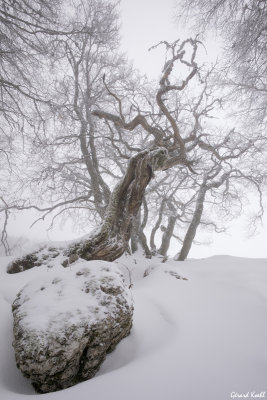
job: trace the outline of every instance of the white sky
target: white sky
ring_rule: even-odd
[[[158,77],[164,64],[164,46],[160,47],[151,51],[147,50],[151,47],[164,40],[172,42],[179,38],[183,40],[191,36],[194,37],[195,33],[190,32],[185,25],[178,24],[174,19],[175,0],[121,0],[122,31],[121,29],[122,39],[122,46],[128,55],[129,59],[133,61],[135,67],[139,69],[150,78],[155,79]],[[209,38],[205,45],[209,53],[209,60],[215,60],[219,51],[219,47],[217,44],[218,37],[215,42],[209,34]],[[206,60],[207,54],[204,48],[200,47],[198,51],[199,56],[198,60],[204,63]]]
[[[174,24],[173,11],[173,0],[121,0],[122,20],[122,43],[123,49],[127,52],[130,59],[134,62],[134,66],[139,69],[150,78],[156,79],[159,75],[164,62],[163,50],[157,49],[149,52],[148,48],[156,44],[162,40],[173,41],[182,36],[186,38],[188,34],[184,26],[179,26]],[[267,257],[267,247],[266,243],[267,233],[267,217],[264,218],[264,226],[254,238],[247,239],[244,234],[246,222],[244,219],[235,220],[227,234],[213,234],[213,243],[207,246],[193,246],[189,257],[205,257],[217,254],[224,254],[248,257]],[[45,225],[41,222],[36,225],[29,231],[29,226],[32,221],[32,215],[26,213],[21,217],[11,223],[11,229],[10,233],[17,236],[21,235],[25,235],[29,237],[33,240],[61,240],[70,239],[78,235],[72,231],[70,225],[66,225],[61,231],[59,227],[52,232],[47,233],[45,229]],[[215,41],[210,40],[206,47],[209,53],[209,58],[216,58],[218,51],[218,47]],[[176,245],[172,244],[172,254],[177,253]],[[204,63],[206,55],[204,50],[202,55]]]
[[[176,40],[180,36],[179,29],[172,22],[173,5],[173,0],[121,0],[122,22],[122,45],[130,59],[134,61],[134,66],[138,68],[152,78],[157,78],[164,63],[164,59],[162,59],[162,52],[160,50],[147,51],[150,47],[163,40],[172,41]]]

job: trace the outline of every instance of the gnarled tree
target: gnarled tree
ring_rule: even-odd
[[[192,146],[187,147],[188,143],[194,141],[195,137],[183,138],[177,123],[168,107],[168,95],[172,92],[182,92],[196,75],[198,70],[196,60],[197,40],[189,39],[182,42],[177,41],[172,44],[164,43],[170,53],[170,58],[165,64],[156,95],[156,99],[160,112],[160,119],[166,120],[169,128],[164,130],[159,123],[156,124],[140,113],[127,122],[123,114],[121,100],[109,90],[112,95],[117,98],[120,111],[119,115],[100,110],[92,111],[92,116],[110,122],[118,129],[132,131],[140,127],[153,137],[154,143],[145,149],[131,157],[125,175],[112,192],[103,220],[98,230],[88,238],[71,245],[64,253],[67,258],[64,263],[70,263],[80,257],[88,260],[95,259],[113,260],[120,256],[126,249],[131,233],[134,219],[137,215],[143,200],[145,189],[156,171],[163,170],[179,165],[187,168],[194,173],[192,165],[194,161],[189,159]],[[23,259],[15,261],[9,268],[10,272],[22,265],[24,269],[33,266],[36,261],[36,253],[27,257],[27,261]],[[185,67],[185,75],[179,83],[171,83],[171,75],[175,62]]]

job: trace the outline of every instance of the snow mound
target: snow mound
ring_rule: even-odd
[[[176,269],[167,265],[160,263],[155,263],[157,264],[152,264],[146,269],[144,273],[144,277],[146,277],[152,274],[161,274],[163,273],[173,277],[177,279],[186,280],[188,280],[188,278],[182,276],[178,273]]]

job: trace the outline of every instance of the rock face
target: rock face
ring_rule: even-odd
[[[103,261],[84,261],[72,265],[71,269],[63,269],[56,274],[49,271],[47,279],[41,282],[36,280],[30,282],[19,292],[13,304],[14,328],[14,346],[17,366],[26,377],[31,379],[36,390],[41,393],[54,391],[66,388],[84,380],[92,378],[98,370],[107,353],[112,351],[119,342],[130,333],[132,322],[133,308],[131,294],[124,284],[122,274],[114,264]]]

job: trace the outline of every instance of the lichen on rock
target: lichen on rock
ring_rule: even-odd
[[[28,283],[18,294],[13,304],[14,328],[14,338],[13,345],[15,352],[17,366],[26,377],[31,379],[35,389],[39,392],[44,393],[63,389],[93,377],[100,367],[108,352],[112,351],[121,340],[129,334],[132,324],[133,307],[131,294],[124,284],[123,277],[117,266],[111,263],[103,261],[79,261],[70,268],[64,269],[56,274],[49,272],[46,281],[35,280]]]

